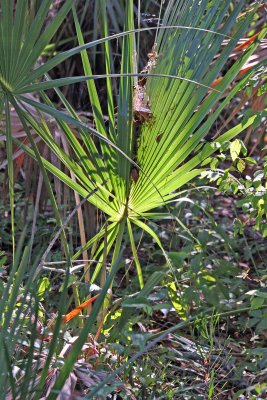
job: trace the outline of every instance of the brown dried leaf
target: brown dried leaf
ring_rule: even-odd
[[[77,378],[73,372],[69,375],[69,376],[65,382],[63,387],[60,392],[61,393],[57,396],[57,400],[71,400],[76,398],[75,394],[74,396],[75,387],[77,382]]]

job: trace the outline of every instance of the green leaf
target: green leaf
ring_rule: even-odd
[[[257,165],[257,161],[251,157],[246,157],[245,160],[246,162],[253,165]]]
[[[39,280],[37,294],[41,302],[44,298],[44,296],[45,292],[49,290],[51,285],[49,279],[47,277],[43,277]]]
[[[265,176],[264,172],[263,170],[259,170],[254,173],[253,182],[258,182],[262,180]]]
[[[156,271],[150,275],[142,290],[140,292],[140,296],[142,297],[146,297],[149,295],[156,285],[158,285],[163,279],[165,275],[165,271]]]
[[[217,168],[219,161],[217,158],[213,158],[210,164],[211,169],[214,170]]]
[[[241,149],[242,148],[241,143],[239,139],[237,139],[233,141],[230,146],[230,154],[233,161],[234,162],[238,157],[240,153]]]
[[[263,314],[261,321],[257,324],[256,329],[256,333],[258,334],[266,331],[267,329],[267,314],[265,314],[267,313]]]
[[[264,304],[265,300],[264,298],[260,297],[256,297],[252,299],[251,304],[251,309],[254,310],[258,309],[259,308]]]
[[[134,238],[132,230],[131,223],[129,219],[127,219],[127,224],[130,241],[133,254],[136,266],[140,289],[143,289],[144,285],[142,271],[138,256],[134,240]]]
[[[245,164],[244,160],[240,159],[238,159],[237,163],[237,167],[238,171],[242,173],[245,169],[246,167],[246,162]]]
[[[186,307],[181,298],[178,294],[178,290],[175,284],[175,282],[171,281],[171,278],[169,278],[169,282],[165,284],[168,292],[168,295],[170,299],[172,304],[176,311],[179,317],[183,320],[184,320],[187,318]]]
[[[150,302],[144,297],[139,297],[139,296],[133,299],[127,299],[121,303],[122,308],[129,308],[144,309],[150,306]]]

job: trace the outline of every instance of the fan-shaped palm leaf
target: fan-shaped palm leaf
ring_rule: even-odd
[[[133,2],[127,2],[125,31],[112,37],[122,37],[121,73],[116,122],[111,87],[109,37],[85,44],[76,14],[73,10],[79,44],[76,48],[57,55],[45,64],[31,71],[39,53],[49,41],[59,23],[72,5],[71,1],[66,2],[44,33],[40,33],[40,27],[35,20],[31,25],[26,22],[19,28],[13,18],[10,3],[3,0],[3,10],[8,17],[9,25],[2,17],[1,22],[2,33],[10,34],[11,39],[0,43],[6,57],[0,64],[0,80],[6,103],[10,101],[26,123],[31,125],[64,165],[75,175],[77,181],[73,182],[69,177],[46,160],[41,160],[46,168],[84,197],[97,185],[98,189],[89,200],[107,214],[110,224],[108,243],[110,249],[122,227],[127,227],[132,238],[131,223],[140,226],[142,218],[147,218],[148,212],[164,204],[177,196],[176,191],[203,171],[198,166],[217,149],[212,143],[199,147],[219,114],[246,81],[246,77],[219,103],[222,94],[228,87],[257,46],[258,42],[253,42],[228,71],[214,90],[210,88],[219,74],[238,41],[246,31],[253,18],[256,8],[235,23],[237,17],[246,1],[240,1],[229,13],[230,1],[221,2],[219,6],[215,1],[194,1],[190,3],[170,0],[155,45],[155,53],[151,55],[146,70],[146,85],[134,89],[142,91],[144,96],[148,95],[151,119],[142,125],[136,137],[133,121],[133,76],[137,73],[133,61],[134,46]],[[85,125],[66,101],[60,92],[56,89],[68,112],[58,111],[41,90],[56,86],[86,80],[95,120],[96,129]],[[86,49],[101,43],[105,43],[109,116],[108,128],[105,123]],[[35,82],[53,67],[80,51],[86,76],[49,82]],[[74,153],[74,158],[65,153],[54,140],[45,122],[39,123],[23,109],[22,100],[55,118]],[[216,142],[234,137],[254,121],[253,116],[244,124],[240,124],[220,138]],[[33,90],[41,93],[44,103],[40,104],[22,95]],[[38,11],[39,19],[44,19],[50,2],[44,1]],[[79,129],[83,143],[79,143],[71,128],[71,124]],[[14,50],[19,47],[19,55],[24,47],[23,54],[14,62]],[[18,1],[17,13],[24,14],[23,2]],[[25,52],[29,48],[28,39],[34,37],[32,52]],[[131,174],[131,163],[139,172],[134,179]],[[18,46],[18,30],[24,39]],[[24,147],[27,152],[35,157],[34,150]],[[138,265],[140,283],[142,281],[141,271]],[[227,36],[227,45],[221,46]],[[213,114],[208,114],[212,108],[216,110]],[[95,138],[101,139],[99,147]],[[109,33],[105,25],[105,35]],[[264,36],[264,31],[257,38]]]

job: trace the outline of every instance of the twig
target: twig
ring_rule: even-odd
[[[46,258],[58,238],[63,230],[67,225],[71,219],[84,202],[88,200],[91,196],[97,192],[98,188],[97,186],[96,188],[89,193],[84,199],[82,199],[80,203],[76,205],[76,206],[63,223],[52,239],[43,255],[39,264],[36,270],[34,278],[35,278],[43,267],[45,263]]]

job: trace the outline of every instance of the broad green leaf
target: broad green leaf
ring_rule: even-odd
[[[240,153],[241,149],[241,143],[239,139],[237,139],[233,141],[230,146],[230,151],[231,157],[233,161],[234,162],[238,157]]]

